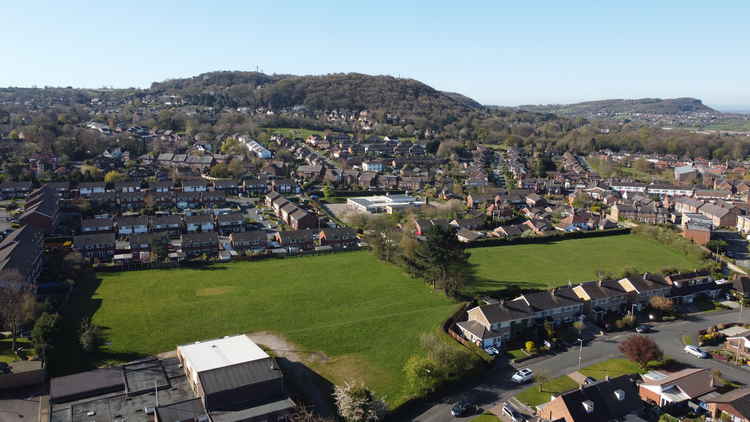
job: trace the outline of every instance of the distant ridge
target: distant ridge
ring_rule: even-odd
[[[699,99],[685,97],[670,99],[649,98],[635,99],[615,99],[592,101],[570,104],[532,105],[525,105],[517,107],[519,109],[538,112],[547,112],[569,116],[582,116],[587,117],[601,115],[608,115],[620,113],[638,113],[672,115],[690,113],[720,113],[707,106]]]

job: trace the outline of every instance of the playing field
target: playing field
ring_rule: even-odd
[[[635,268],[641,271],[657,271],[670,267],[689,270],[700,268],[702,264],[677,251],[664,246],[656,241],[634,235],[620,235],[604,237],[567,240],[547,243],[503,246],[471,249],[471,262],[476,265],[477,281],[464,290],[469,294],[479,294],[503,289],[509,286],[517,286],[521,288],[546,288],[573,283],[594,280],[599,270],[620,276],[626,268]]]
[[[302,354],[315,353],[316,359],[312,366],[332,381],[341,382],[353,377],[361,378],[393,405],[402,402],[402,367],[407,358],[418,350],[419,334],[434,329],[459,306],[441,293],[431,291],[423,282],[406,277],[397,267],[380,262],[367,252],[350,252],[323,256],[232,263],[205,268],[138,271],[99,274],[101,281],[91,301],[98,307],[93,319],[96,324],[106,327],[109,342],[104,359],[132,358],[134,354],[152,354],[173,350],[180,344],[234,334],[264,331],[280,333],[299,347]],[[328,356],[321,359],[319,351]]]

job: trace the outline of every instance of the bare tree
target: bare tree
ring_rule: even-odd
[[[6,270],[0,273],[0,316],[8,329],[10,330],[12,338],[12,350],[16,351],[16,342],[19,332],[21,326],[32,318],[36,303],[30,287],[26,282],[25,278],[16,270]]]

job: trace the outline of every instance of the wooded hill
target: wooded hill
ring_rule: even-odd
[[[599,115],[611,115],[621,113],[663,114],[667,115],[702,112],[713,113],[719,112],[703,104],[701,100],[693,98],[660,99],[656,98],[644,98],[642,99],[615,99],[595,101],[590,101],[572,104],[542,105],[524,105],[517,108],[537,112],[547,112],[561,115],[589,117]]]

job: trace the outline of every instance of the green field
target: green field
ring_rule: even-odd
[[[216,265],[202,269],[179,269],[100,273],[100,283],[87,306],[94,306],[94,323],[105,327],[110,343],[100,361],[120,361],[172,350],[180,344],[234,334],[267,331],[279,333],[299,347],[301,352],[324,352],[330,359],[318,359],[310,365],[334,383],[360,377],[379,394],[383,394],[391,405],[397,405],[407,398],[403,395],[402,369],[404,362],[419,349],[419,334],[433,330],[458,307],[441,293],[431,291],[423,282],[409,278],[396,267],[377,261],[369,252],[350,252],[316,257],[277,259]]]
[[[702,264],[653,240],[633,235],[612,236],[583,239],[574,239],[547,243],[503,246],[471,249],[471,262],[476,265],[477,280],[465,289],[466,293],[472,295],[492,292],[512,286],[543,289],[563,285],[596,279],[597,270],[619,275],[627,268],[636,268],[641,271],[657,271],[669,267],[676,267],[682,269],[692,269],[701,268]]]

